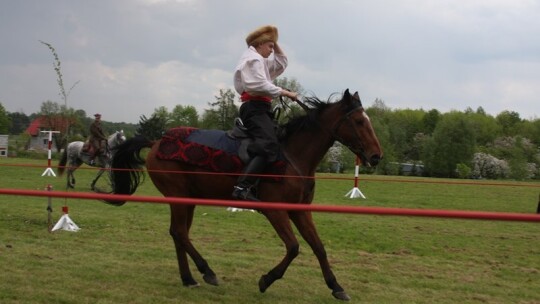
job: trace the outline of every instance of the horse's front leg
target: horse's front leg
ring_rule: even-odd
[[[346,301],[350,300],[349,296],[339,284],[331,269],[324,246],[316,230],[312,217],[311,212],[290,212],[290,216],[295,225],[302,236],[311,247],[319,262],[327,286],[332,290],[332,294],[335,298]]]
[[[191,287],[199,286],[197,282],[192,275],[189,266],[186,253],[191,257],[200,273],[203,274],[203,278],[206,283],[217,286],[218,282],[217,277],[206,261],[198,252],[194,247],[189,238],[189,231],[192,221],[195,207],[191,206],[171,205],[171,217],[170,234],[173,239],[175,246],[181,279],[184,286]]]
[[[286,254],[280,263],[265,275],[262,276],[259,281],[259,286],[260,292],[265,292],[267,288],[277,280],[282,278],[287,269],[290,264],[299,253],[299,244],[294,234],[287,212],[278,210],[266,210],[262,212],[270,222],[277,233],[284,243],[286,248]]]

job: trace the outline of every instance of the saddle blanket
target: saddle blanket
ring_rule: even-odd
[[[242,141],[229,137],[225,131],[217,130],[207,130],[188,127],[176,127],[168,130],[162,137],[157,153],[157,158],[164,160],[174,160],[198,166],[214,172],[231,173],[241,173],[245,165],[238,155],[238,150]],[[280,159],[273,163],[267,170],[265,174],[274,175],[281,175],[284,173],[286,164],[284,160]]]

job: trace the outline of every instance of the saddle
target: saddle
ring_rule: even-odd
[[[248,145],[254,140],[248,135],[248,130],[243,124],[242,120],[238,116],[234,121],[234,125],[232,129],[226,132],[227,136],[232,139],[240,142],[237,152],[238,155],[244,164],[248,163],[251,158],[247,150]]]
[[[227,131],[217,130],[208,130],[189,127],[180,127],[169,129],[162,137],[156,155],[158,159],[167,160],[174,160],[198,166],[214,172],[231,173],[238,173],[242,172],[244,167],[250,160],[250,156],[247,150],[248,145],[254,140],[248,134],[240,118],[236,118],[233,129]],[[282,156],[268,168],[268,174],[275,175],[282,175],[285,170],[286,161]]]
[[[85,141],[81,150],[82,153],[86,154],[90,157],[94,157],[97,156],[97,152],[95,147],[88,141]]]
[[[92,158],[94,157],[98,157],[102,155],[105,155],[105,152],[95,148],[95,146],[90,143],[90,141],[86,140],[88,141],[85,141],[81,150],[81,152],[87,155]]]

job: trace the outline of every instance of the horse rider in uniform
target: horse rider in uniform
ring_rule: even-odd
[[[298,93],[289,91],[274,85],[272,81],[284,72],[288,63],[288,59],[278,44],[278,29],[268,24],[255,30],[247,36],[246,41],[248,47],[241,56],[234,74],[234,83],[235,89],[241,96],[242,104],[239,111],[239,115],[253,140],[248,149],[251,159],[245,168],[243,174],[239,177],[232,194],[233,198],[242,200],[259,201],[252,190],[256,185],[259,179],[258,175],[262,174],[268,163],[276,161],[279,151],[279,144],[276,133],[277,125],[273,118],[271,103],[272,99],[282,95],[296,101]]]
[[[96,157],[105,153],[105,149],[107,144],[107,138],[103,131],[101,124],[101,114],[98,113],[94,115],[95,119],[93,123],[91,124],[90,129],[89,143],[93,148],[94,153],[90,157],[90,164],[93,165],[95,164],[95,157]]]

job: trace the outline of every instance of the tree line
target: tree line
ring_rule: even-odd
[[[385,152],[385,158],[380,170],[387,174],[399,174],[400,167],[394,164],[407,162],[422,166],[423,175],[437,177],[466,178],[487,178],[538,179],[540,160],[540,119],[529,120],[522,119],[517,112],[506,110],[495,116],[488,115],[481,106],[475,110],[469,108],[464,111],[452,111],[444,114],[436,110],[393,110],[385,106],[383,100],[376,100],[373,106],[367,109]]]
[[[519,179],[540,179],[540,119],[522,119],[517,112],[507,110],[493,116],[486,113],[483,108],[443,113],[435,109],[390,109],[382,99],[377,99],[366,109],[385,153],[380,165],[376,169],[363,168],[364,172],[391,175],[399,175],[403,174],[455,178],[487,178],[492,179],[506,178]],[[122,128],[129,137],[137,133],[152,139],[159,139],[165,130],[178,126],[190,126],[198,128],[227,130],[233,127],[234,120],[238,115],[238,98],[233,90],[222,90],[200,115],[194,106],[178,104],[170,110],[163,106],[156,108],[150,116],[141,115],[138,124],[103,122],[104,129],[109,133]],[[27,116],[22,113],[8,113],[0,102],[0,134],[21,134],[33,119],[39,116],[51,117],[60,116],[68,118],[70,127],[68,135],[65,140],[82,140],[88,136],[88,128],[93,120],[82,110],[71,109],[50,101],[42,103],[40,112]],[[329,152],[319,169],[325,171],[335,170],[335,165],[339,164],[339,170],[352,170],[355,165],[355,156],[337,142]],[[303,94],[304,90],[295,79],[279,78],[275,83]],[[303,111],[296,105],[290,103],[286,109],[287,113],[280,118],[282,124],[292,115],[297,115]],[[67,142],[59,141],[58,146],[63,147]],[[274,100],[275,105],[280,101]],[[405,165],[409,166],[407,171]]]
[[[362,168],[364,173],[372,172],[389,175],[412,175],[454,178],[484,178],[493,179],[508,178],[520,180],[540,178],[540,119],[523,120],[517,112],[506,110],[495,116],[489,114],[481,107],[475,110],[468,108],[464,111],[452,111],[444,114],[435,109],[428,110],[418,109],[390,109],[382,99],[376,99],[371,106],[366,108],[384,151],[384,159],[376,169]],[[235,93],[230,90],[221,90],[219,96],[215,96],[215,101],[208,103],[209,107],[200,117],[194,107],[178,105],[169,113],[164,107],[156,109],[150,118],[141,115],[138,132],[154,139],[159,138],[165,129],[179,125],[225,130],[230,129],[238,112]],[[356,157],[337,142],[331,149],[318,170],[322,171],[333,171],[338,163],[338,171],[354,169]],[[304,90],[295,79],[280,78],[275,83],[280,86],[292,89],[303,94]],[[296,114],[303,112],[299,107],[293,104],[287,111]],[[282,123],[288,118],[281,117]],[[277,105],[278,99],[272,102]]]

